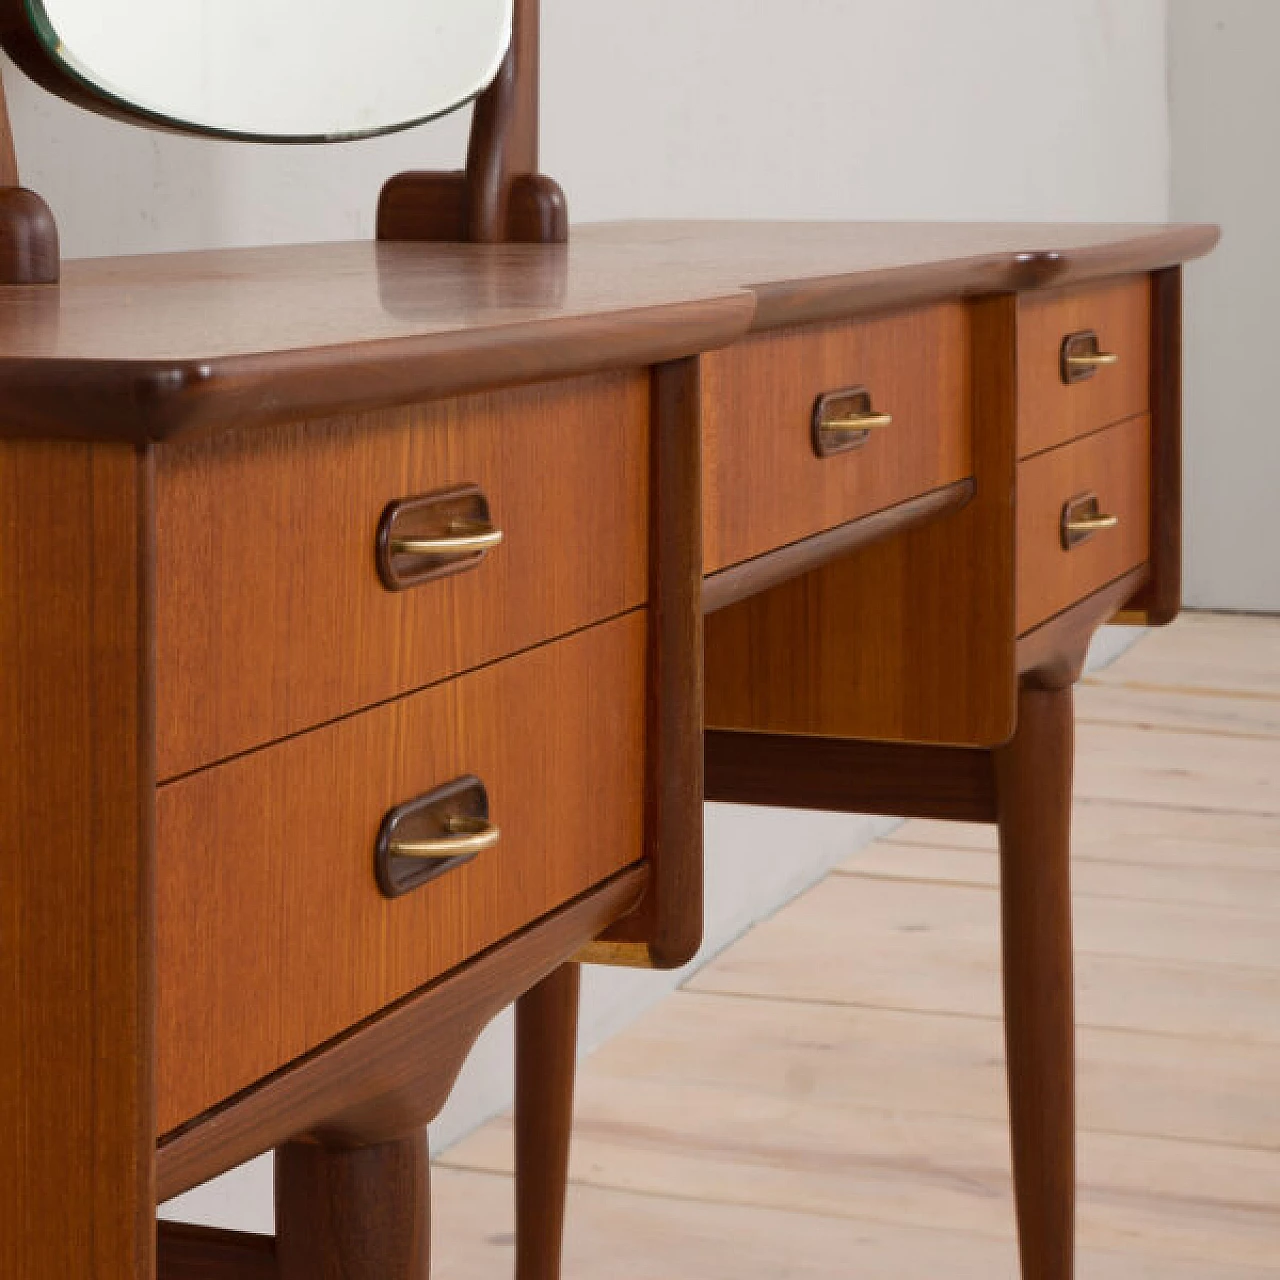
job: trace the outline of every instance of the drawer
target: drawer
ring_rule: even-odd
[[[157,452],[157,745],[159,777],[171,778],[641,606],[647,593],[648,371],[638,371],[167,446]],[[383,513],[396,501],[449,491],[474,485],[504,537],[496,548],[456,560],[462,569],[401,590],[388,590],[380,577],[376,547]],[[458,514],[440,528],[475,529],[463,494],[463,505],[408,515],[411,533],[433,533],[442,515]]]
[[[183,1122],[485,949],[643,856],[646,613],[642,610],[396,701],[160,787],[157,820],[158,1097],[161,1133]],[[469,774],[484,782],[498,845],[393,900],[379,891],[375,852],[384,818],[397,807]]]
[[[704,568],[709,574],[972,475],[968,316],[963,304],[953,303],[865,320],[769,332],[704,357],[703,392],[704,470]],[[852,419],[864,411],[891,416],[893,423],[834,439],[838,449],[823,456],[815,432],[815,411],[825,395],[828,416]],[[835,396],[863,389],[865,396]]]
[[[1017,477],[1017,628],[1020,635],[1148,560],[1150,536],[1150,417],[1142,416],[1019,463]],[[1089,532],[1089,524],[1104,525],[1103,517],[1114,517],[1114,525]]]
[[[1023,458],[1150,410],[1151,286],[1149,277],[1144,276],[1090,287],[1047,293],[1022,294],[1018,302],[1018,454]]]

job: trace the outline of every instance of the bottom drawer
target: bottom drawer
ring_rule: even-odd
[[[166,1132],[495,943],[643,856],[646,621],[641,611],[172,783],[159,790],[157,845],[158,1083],[159,1131]],[[375,878],[375,848],[388,811],[467,774],[483,780],[500,841],[468,862],[393,900],[383,895]]]
[[[1150,523],[1150,416],[1135,418],[1021,462],[1017,474],[1017,630],[1021,635],[1149,559]]]

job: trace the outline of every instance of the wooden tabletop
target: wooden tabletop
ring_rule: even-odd
[[[60,285],[0,288],[0,435],[160,441],[180,433],[370,408],[471,390],[670,359],[734,341],[749,328],[810,321],[949,296],[1037,288],[1170,265],[1208,252],[1218,233],[1211,227],[1148,225],[757,223],[607,223],[575,228],[568,246],[490,246],[360,242],[154,255],[68,262]]]

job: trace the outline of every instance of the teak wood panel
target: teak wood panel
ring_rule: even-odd
[[[772,332],[746,340],[704,357],[704,551],[706,572],[714,572],[972,475],[972,448],[970,431],[968,325],[963,304],[950,303],[876,318]],[[857,387],[868,390],[875,411],[893,414],[893,425],[873,431],[863,445],[825,457],[817,456],[811,431],[815,402],[822,394]]]
[[[1077,289],[1020,295],[1018,325],[1019,457],[1026,457],[1112,424],[1147,412],[1151,402],[1152,287],[1146,275]],[[1089,378],[1068,385],[1061,376],[1061,351],[1066,336],[1090,330],[1097,332],[1099,349],[1119,356],[1118,365],[1100,368]]]
[[[1017,620],[1019,635],[1146,561],[1150,546],[1150,417],[1142,416],[1019,463],[1017,479]],[[1062,545],[1061,530],[1064,504],[1083,493],[1096,493],[1100,512],[1118,516],[1118,526],[1100,531],[1068,550]]]
[[[706,621],[706,721],[710,728],[985,746],[1003,742],[1013,730],[1015,690],[1014,667],[1013,530],[1016,300],[1005,295],[969,305],[972,372],[958,383],[959,409],[973,422],[977,495],[964,509],[880,543],[709,616]]]
[[[496,394],[160,448],[157,483],[158,758],[160,778],[169,778],[401,694],[638,606],[646,600],[650,380],[640,371]],[[386,590],[375,570],[375,536],[387,503],[464,483],[481,487],[505,540],[475,567],[398,593]]]
[[[158,797],[158,1121],[165,1132],[326,1041],[643,856],[647,619],[641,610],[416,694],[163,786]],[[389,809],[468,773],[483,779],[502,839],[497,847],[393,902],[381,897],[374,878],[374,847],[380,823]]]
[[[149,749],[150,666],[150,459],[127,446],[73,446],[23,442],[0,444],[0,1275],[16,1280],[65,1278],[150,1280],[154,1273],[154,1125],[152,1103],[152,848],[154,781]]]

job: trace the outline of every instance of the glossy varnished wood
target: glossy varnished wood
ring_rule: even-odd
[[[1017,624],[1019,635],[1148,560],[1150,540],[1150,418],[1144,415],[1020,462],[1017,477]],[[1096,494],[1100,511],[1118,517],[1118,526],[1097,532],[1083,542],[1066,550],[1061,535],[1063,510],[1068,501],[1084,493]]]
[[[703,381],[704,517],[704,567],[711,573],[971,476],[973,461],[970,429],[968,323],[964,305],[953,303],[873,319],[779,331],[753,337],[705,357]],[[815,451],[812,422],[819,396],[856,387],[866,388],[874,411],[893,414],[893,425],[873,430],[861,446],[822,458]]]
[[[645,613],[638,612],[165,786],[158,797],[158,1112],[161,1132],[169,1131],[335,1036],[644,856]],[[491,817],[503,833],[499,846],[400,899],[386,900],[374,880],[374,846],[379,826],[388,810],[466,774],[479,777],[488,789]]]
[[[430,1280],[430,1155],[425,1128],[411,1136],[374,1146],[333,1150],[316,1143],[290,1143],[277,1150],[275,1168],[275,1207],[279,1280]]]
[[[992,745],[1008,738],[1014,723],[1014,552],[1015,300],[1004,296],[971,304],[969,345],[973,358],[968,409],[972,416],[977,496],[963,509],[709,616],[706,626],[707,724],[713,728],[964,745]]]
[[[0,436],[157,440],[233,426],[244,428],[420,402],[426,399],[677,359],[733,339],[748,327],[754,308],[752,296],[734,287],[710,292],[652,272],[613,251],[577,252],[572,246],[345,243],[332,245],[93,260],[66,265],[60,289],[17,288],[0,293]]]
[[[0,1274],[18,1280],[69,1278],[150,1280],[154,1267],[153,966],[153,771],[151,751],[150,459],[127,446],[94,447],[5,442],[0,448],[0,910]]]
[[[757,301],[754,328],[763,329],[833,320],[931,301],[1080,285],[1168,267],[1207,254],[1218,241],[1218,228],[1204,225],[1136,224],[859,223],[855,222],[665,221],[616,223],[574,227],[574,242],[579,250],[609,246],[625,249],[629,261],[647,260],[653,272],[707,284],[728,279],[751,290]]]
[[[1004,1005],[1013,1166],[1023,1280],[1070,1280],[1074,1274],[1075,1134],[1073,973],[1070,880],[1070,828],[1073,752],[1072,694],[1070,685],[1046,688],[1029,676],[1020,686],[1017,732],[1012,742],[995,753],[997,803],[999,816]]]
[[[437,1114],[476,1036],[519,992],[535,985],[568,959],[584,938],[596,935],[637,906],[648,880],[648,868],[643,865],[623,872],[492,949],[268,1079],[258,1083],[227,1104],[162,1139],[157,1152],[157,1192],[162,1202],[281,1144],[311,1136],[333,1147],[376,1145],[410,1134]]]
[[[1147,413],[1151,403],[1151,279],[1146,275],[1120,281],[1109,281],[1081,288],[1021,296],[1018,323],[1019,457],[1034,454],[1131,417]],[[1083,331],[1095,331],[1100,349],[1118,357],[1117,365],[1100,368],[1088,379],[1068,384],[1062,378],[1061,357],[1064,338]]]
[[[160,449],[157,461],[158,768],[162,780],[370,705],[641,605],[648,594],[649,378],[637,371],[340,420],[234,434]],[[464,572],[401,592],[389,592],[377,576],[374,544],[383,509],[391,502],[461,485],[478,485],[504,538],[502,545]]]
[[[1217,238],[1209,227],[904,224],[654,223],[578,227],[568,245],[346,244],[188,253],[67,263],[59,290],[15,289],[0,297],[0,429],[7,434],[155,438],[236,423],[243,426],[412,402],[426,397],[671,359],[731,341],[751,323],[762,328],[834,319],[924,301],[1074,282],[1161,268],[1208,252]]]

